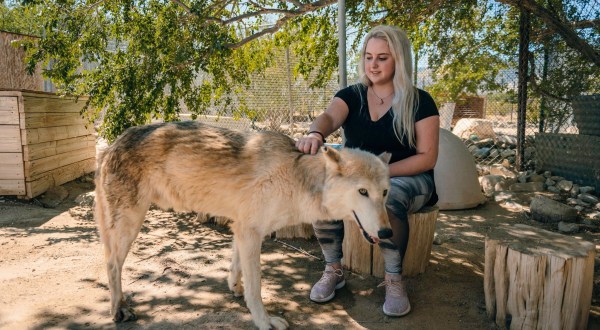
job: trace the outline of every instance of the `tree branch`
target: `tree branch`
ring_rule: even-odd
[[[541,19],[548,27],[560,35],[568,46],[578,51],[584,57],[598,66],[600,66],[600,53],[595,49],[585,40],[579,37],[575,31],[568,25],[563,22],[553,13],[539,4],[534,0],[496,0],[498,1],[518,8],[522,7]]]
[[[535,60],[533,54],[530,53],[529,59],[530,67],[529,81],[531,84],[532,89],[541,95],[543,95],[552,99],[564,102],[570,102],[573,100],[571,99],[559,96],[548,91],[540,86],[537,81],[537,76],[535,73],[535,64],[536,66]]]
[[[570,25],[572,29],[576,30],[580,29],[593,28],[595,27],[600,28],[600,20],[586,20],[574,22],[570,22],[569,26]],[[555,34],[557,31],[551,28],[547,28],[547,29],[535,31],[534,36],[535,34],[535,40],[538,41],[543,39],[548,36]]]

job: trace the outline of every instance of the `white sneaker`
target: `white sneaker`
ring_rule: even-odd
[[[345,281],[344,274],[342,269],[335,269],[330,265],[326,265],[325,270],[321,278],[318,282],[314,284],[311,290],[310,297],[312,301],[321,303],[326,302],[334,298],[335,294],[335,290],[339,289],[345,286]]]

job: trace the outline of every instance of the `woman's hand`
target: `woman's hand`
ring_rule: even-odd
[[[324,145],[323,144],[322,136],[317,133],[311,133],[306,136],[302,137],[296,142],[295,146],[302,152],[308,154],[316,154],[320,146]]]

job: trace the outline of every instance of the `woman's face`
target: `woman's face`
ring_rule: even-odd
[[[387,41],[377,38],[372,38],[367,42],[364,59],[365,72],[370,81],[375,85],[391,82],[393,78],[395,70],[395,62],[391,54]]]

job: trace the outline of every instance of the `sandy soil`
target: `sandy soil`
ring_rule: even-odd
[[[36,202],[23,202],[7,197],[0,198],[0,329],[252,329],[253,325],[243,299],[234,297],[228,290],[226,280],[230,254],[231,234],[227,228],[213,224],[197,224],[193,215],[151,210],[125,264],[124,289],[140,318],[137,322],[114,325],[109,316],[109,295],[101,248],[93,220],[85,217],[86,209],[75,208],[74,198],[81,193],[93,190],[92,183],[78,180],[64,185],[70,195],[55,208],[43,208]],[[486,317],[483,287],[484,238],[487,231],[501,223],[525,223],[543,227],[529,220],[524,212],[505,208],[490,200],[484,206],[470,210],[441,212],[436,231],[442,238],[442,244],[433,246],[431,261],[425,273],[407,280],[413,311],[403,318],[387,318],[381,310],[385,289],[376,287],[381,279],[348,273],[348,284],[331,303],[317,304],[308,300],[310,285],[319,278],[322,270],[321,254],[316,240],[299,239],[280,241],[269,239],[264,242],[262,258],[264,301],[269,312],[285,317],[294,329],[497,329],[496,325]],[[600,329],[600,270],[596,266],[594,293],[588,329]],[[583,232],[575,235],[600,245],[600,233]],[[522,195],[524,201],[531,197]]]

